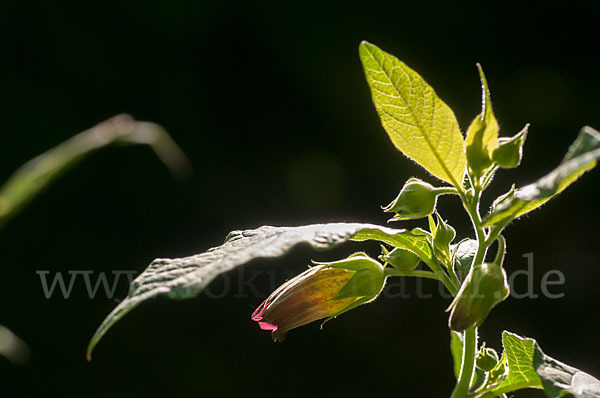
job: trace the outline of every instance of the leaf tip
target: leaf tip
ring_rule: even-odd
[[[359,47],[359,54],[361,58],[367,56],[370,51],[374,46],[374,45],[369,42],[365,40],[364,40],[360,42]]]
[[[87,362],[91,362],[92,360],[92,353],[95,346],[93,339],[89,344],[87,348],[86,354],[86,358]]]

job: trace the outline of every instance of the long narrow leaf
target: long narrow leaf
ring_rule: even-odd
[[[160,126],[150,122],[136,121],[127,115],[118,115],[72,137],[55,147],[27,162],[16,171],[0,189],[0,229],[30,201],[53,181],[69,168],[96,150],[112,144],[142,144],[149,145],[173,173],[178,176],[184,176],[190,169],[189,163],[185,155],[164,129]]]

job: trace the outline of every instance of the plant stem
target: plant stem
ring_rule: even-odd
[[[434,259],[433,261],[430,259],[422,259],[429,267],[435,274],[444,285],[449,292],[455,297],[458,292],[459,286],[454,283],[450,278],[447,273],[443,270],[441,265]]]
[[[392,268],[387,268],[383,271],[385,276],[411,276],[427,278],[438,280],[441,279],[434,273],[429,271],[419,270],[410,270],[404,271]]]
[[[506,245],[504,237],[501,235],[497,235],[499,236],[495,239],[498,241],[498,247],[496,255],[494,261],[494,263],[499,265],[500,266],[504,265],[503,264],[504,257],[506,253]]]
[[[440,195],[447,194],[455,194],[460,195],[460,192],[454,187],[439,187],[435,189],[435,193]]]
[[[451,397],[454,398],[466,398],[474,375],[475,365],[475,356],[477,348],[477,330],[476,325],[464,330],[462,361],[460,374],[456,385]],[[479,212],[479,205],[481,194],[481,188],[476,186],[471,199],[464,192],[460,195],[465,209],[469,215],[473,225],[478,243],[478,247],[471,266],[471,273],[475,265],[484,263],[488,247],[491,243],[486,236],[485,230],[482,225],[482,221]]]
[[[464,331],[463,348],[461,371],[460,375],[455,388],[450,398],[463,398],[467,396],[474,373],[475,363],[475,353],[477,346],[477,328],[474,326]]]

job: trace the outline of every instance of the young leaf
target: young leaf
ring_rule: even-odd
[[[503,336],[503,344],[508,361],[509,371],[505,380],[497,387],[483,397],[490,397],[517,390],[527,388],[543,389],[547,396],[551,398],[558,398],[569,392],[576,398],[585,398],[600,397],[600,381],[585,373],[562,363],[544,354],[535,339],[521,337],[515,334],[504,331]]]
[[[592,169],[596,164],[597,159],[600,158],[600,133],[592,128],[586,126],[580,132],[577,138],[570,148],[560,165],[554,170],[534,183],[508,193],[496,200],[491,211],[484,220],[484,226],[490,226],[496,224],[505,225],[514,219],[541,206],[550,199],[561,192],[588,170]]]
[[[471,239],[464,239],[455,245],[451,245],[452,256],[452,260],[456,274],[462,281],[467,276],[471,267],[478,248],[478,244],[477,240]]]
[[[173,299],[183,299],[195,297],[219,274],[229,271],[254,259],[282,256],[295,245],[305,243],[317,249],[328,249],[346,241],[361,231],[370,236],[378,233],[396,242],[398,236],[409,232],[369,224],[347,223],[331,223],[310,225],[299,227],[280,227],[264,226],[254,230],[234,231],[228,235],[223,245],[210,249],[204,253],[183,258],[171,259],[155,259],[131,284],[128,295],[105,319],[94,334],[88,346],[87,355],[89,360],[94,348],[105,333],[118,321],[130,311],[146,300],[163,294]]]
[[[498,135],[499,127],[492,109],[489,90],[486,78],[480,64],[476,64],[480,75],[482,90],[482,111],[476,117],[468,128],[465,142],[466,146],[466,153],[468,165],[471,172],[475,177],[479,177],[483,171],[492,164],[492,156],[493,152],[498,146]]]
[[[394,145],[407,156],[422,166],[433,175],[452,184],[458,188],[461,184],[466,164],[464,141],[454,114],[450,108],[438,97],[433,89],[417,73],[395,57],[383,51],[375,45],[362,41],[359,50],[367,81],[370,87],[373,100],[383,125]]]

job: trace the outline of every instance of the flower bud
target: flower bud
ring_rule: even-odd
[[[509,138],[507,137],[501,137],[499,140],[499,146],[494,151],[492,157],[495,163],[499,166],[505,168],[515,168],[520,164],[522,157],[522,150],[527,134],[529,125],[526,125],[521,131],[514,136]]]
[[[437,226],[431,215],[429,218],[429,224],[433,239],[433,247],[434,253],[440,262],[441,262],[448,267],[450,267],[452,263],[451,256],[451,249],[450,245],[456,235],[456,231],[440,217],[438,213],[435,214],[438,221]]]
[[[433,213],[435,209],[439,189],[425,182],[415,178],[411,178],[405,184],[395,200],[382,209],[386,212],[395,212],[396,214],[390,221],[417,219],[425,217]]]
[[[506,273],[500,265],[492,263],[486,264],[475,265],[467,277],[449,309],[451,312],[449,320],[449,325],[451,330],[462,331],[473,326],[480,326],[484,321],[492,308],[506,298],[509,294],[509,288]]]
[[[476,364],[478,368],[484,371],[489,372],[497,366],[499,359],[497,352],[492,348],[486,348],[484,343],[481,348],[477,356],[476,360]]]
[[[327,321],[357,306],[374,300],[383,288],[385,280],[383,266],[363,253],[357,253],[346,259],[328,263],[320,263],[285,283],[273,292],[253,313],[251,319],[258,322],[262,330],[270,330],[274,341],[284,341],[288,330],[298,327],[323,318]]]
[[[390,264],[395,268],[402,271],[409,271],[413,270],[419,265],[420,259],[417,255],[410,251],[406,250],[402,248],[395,248],[389,253],[384,254],[380,258],[381,260]]]
[[[501,384],[503,380],[507,377],[508,371],[507,361],[506,357],[506,353],[504,352],[494,368],[489,371],[488,378],[488,385],[497,385]]]

